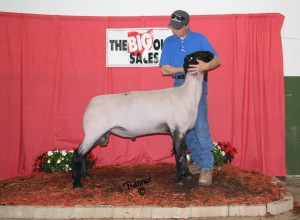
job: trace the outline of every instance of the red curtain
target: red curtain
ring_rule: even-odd
[[[83,139],[82,118],[85,109],[91,97],[101,94],[125,92],[135,90],[150,90],[171,87],[173,80],[169,77],[161,77],[160,67],[142,68],[106,68],[106,28],[166,27],[169,18],[165,16],[151,17],[85,17],[34,15],[10,13],[0,13],[0,160],[0,179],[21,175],[29,175],[32,171],[35,158],[44,152],[55,148],[62,149],[71,149],[77,147]],[[239,150],[232,164],[248,169],[261,171],[267,174],[278,176],[285,176],[285,118],[283,64],[280,32],[284,18],[281,14],[268,14],[192,16],[190,29],[204,33],[208,37],[221,57],[222,65],[209,73],[209,118],[213,141],[228,141]],[[92,150],[98,158],[97,166],[104,165],[130,163],[155,163],[160,162],[175,163],[171,154],[172,147],[170,135],[156,135],[137,138],[135,142],[112,135],[107,147]]]

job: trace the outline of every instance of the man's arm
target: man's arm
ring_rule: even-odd
[[[214,56],[214,58],[210,61],[206,63],[202,61],[197,59],[197,61],[200,63],[193,65],[189,65],[189,71],[191,74],[195,74],[201,72],[213,69],[220,65],[221,63],[220,58],[218,56]]]
[[[208,61],[209,66],[207,70],[213,69],[220,65],[221,63],[221,61],[219,57],[218,56],[214,56],[214,57],[209,63]]]
[[[221,64],[220,58],[218,56],[214,56],[214,57],[210,62],[206,63],[200,60],[198,60],[199,64],[191,65],[190,66],[189,70],[191,74],[197,73],[216,68],[218,66]],[[160,68],[162,69],[162,75],[167,76],[179,73],[184,72],[184,71],[183,67],[176,67],[169,65],[164,65]]]
[[[183,67],[176,67],[169,65],[164,65],[161,67],[162,73],[162,75],[166,76],[175,74],[179,73],[184,72],[184,71]]]

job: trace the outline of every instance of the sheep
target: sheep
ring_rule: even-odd
[[[112,94],[96,96],[92,98],[86,109],[83,119],[83,127],[85,135],[83,141],[74,152],[72,159],[72,176],[73,188],[78,189],[82,188],[81,177],[89,177],[86,167],[86,154],[94,147],[98,145],[103,146],[107,145],[110,133],[112,133],[122,137],[135,139],[137,137],[152,134],[170,134],[173,141],[173,151],[175,155],[176,167],[176,183],[183,185],[183,177],[191,178],[191,174],[188,169],[186,163],[186,153],[185,136],[186,132],[193,128],[197,117],[198,107],[202,92],[202,84],[204,72],[196,74],[188,74],[188,65],[197,63],[197,58],[207,63],[213,58],[213,54],[208,51],[198,51],[188,55],[184,58],[184,68],[186,75],[185,81],[183,85],[179,87],[148,91],[139,91],[120,94]]]

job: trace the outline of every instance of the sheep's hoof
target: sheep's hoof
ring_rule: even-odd
[[[176,181],[177,186],[178,185],[182,185],[180,186],[184,185],[183,182],[183,180],[178,180],[180,181]]]
[[[192,179],[192,175],[188,170],[184,175],[184,177],[188,179]]]
[[[78,190],[82,189],[82,185],[79,181],[79,183],[74,182],[73,185],[73,189],[77,189]]]
[[[90,179],[90,177],[89,173],[85,172],[86,173],[82,173],[81,176],[82,178],[86,179]]]
[[[186,178],[190,180],[191,178],[192,180],[192,175],[187,175]]]

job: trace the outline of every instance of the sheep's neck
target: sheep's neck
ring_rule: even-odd
[[[190,101],[193,106],[198,107],[202,92],[202,84],[204,75],[202,72],[199,76],[190,74],[189,75],[187,72],[185,81],[183,85],[185,92],[186,97],[192,98]]]

